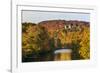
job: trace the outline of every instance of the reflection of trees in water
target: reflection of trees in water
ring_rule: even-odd
[[[27,57],[23,58],[23,62],[32,62],[45,61],[53,61],[54,60],[54,56],[53,52],[49,51],[48,52],[46,51],[40,51],[38,55],[34,54],[30,54],[30,56],[28,55]]]
[[[73,50],[71,57],[72,55],[72,60],[87,59],[90,57],[89,54],[90,51],[89,50],[90,47],[88,46],[90,46],[89,43],[90,42],[89,37],[89,27],[85,27],[84,25],[83,31],[70,31],[66,29],[64,29],[64,28],[52,31],[52,34],[49,34],[48,28],[47,30],[45,27],[44,27],[40,25],[38,25],[38,26],[34,24],[34,25],[30,23],[26,25],[26,24],[25,22],[22,26],[22,61],[25,62],[25,61],[29,62],[33,61],[31,62],[36,61],[53,61],[54,59],[54,51],[60,48],[60,49],[64,48],[68,48],[72,49],[72,52]],[[52,35],[52,37],[50,36]],[[87,55],[86,53],[87,51]]]

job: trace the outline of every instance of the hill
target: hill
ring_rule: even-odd
[[[88,22],[83,21],[69,20],[70,21],[62,20],[46,20],[48,21],[44,21],[37,23],[40,25],[41,25],[50,30],[55,30],[64,28],[68,29],[67,28],[73,29],[72,30],[78,27],[78,28],[82,29],[83,26],[89,27],[90,25],[90,23]]]

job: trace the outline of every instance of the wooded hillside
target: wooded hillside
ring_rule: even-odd
[[[36,59],[32,61],[52,61],[53,59],[53,51],[57,49],[66,48],[72,49],[72,60],[89,59],[90,57],[90,23],[88,22],[82,21],[78,21],[74,20],[76,21],[69,20],[71,21],[63,20],[49,20],[45,21],[42,21],[37,24],[35,23],[22,23],[22,58],[23,62],[26,61],[26,58],[31,57],[35,58]],[[38,58],[42,58],[43,59],[38,59]]]

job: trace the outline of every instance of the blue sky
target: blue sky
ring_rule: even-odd
[[[88,21],[89,23],[90,19],[90,14],[86,13],[78,13],[64,12],[53,12],[39,11],[27,11],[23,10],[22,13],[22,22],[29,22],[36,23],[47,20],[75,20],[84,21]]]

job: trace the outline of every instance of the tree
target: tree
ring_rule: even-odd
[[[22,23],[22,32],[26,32],[29,26],[33,26],[37,24],[33,23],[28,23],[24,22],[26,23]]]
[[[82,35],[83,36],[85,37],[82,37],[82,39],[80,43],[81,46],[79,52],[81,56],[85,59],[89,59],[90,57],[90,29],[85,27],[83,32]]]
[[[41,56],[41,53],[45,53],[44,54],[49,51],[50,51],[49,39],[50,41],[49,35],[47,29],[40,25],[36,25],[28,24],[26,27],[26,23],[24,26],[24,24],[22,25],[23,29],[21,29],[25,31],[22,32],[22,56],[24,57],[22,57],[24,61],[25,59],[28,60],[26,58],[32,57],[37,58]],[[36,60],[38,59],[34,59],[32,60]]]

